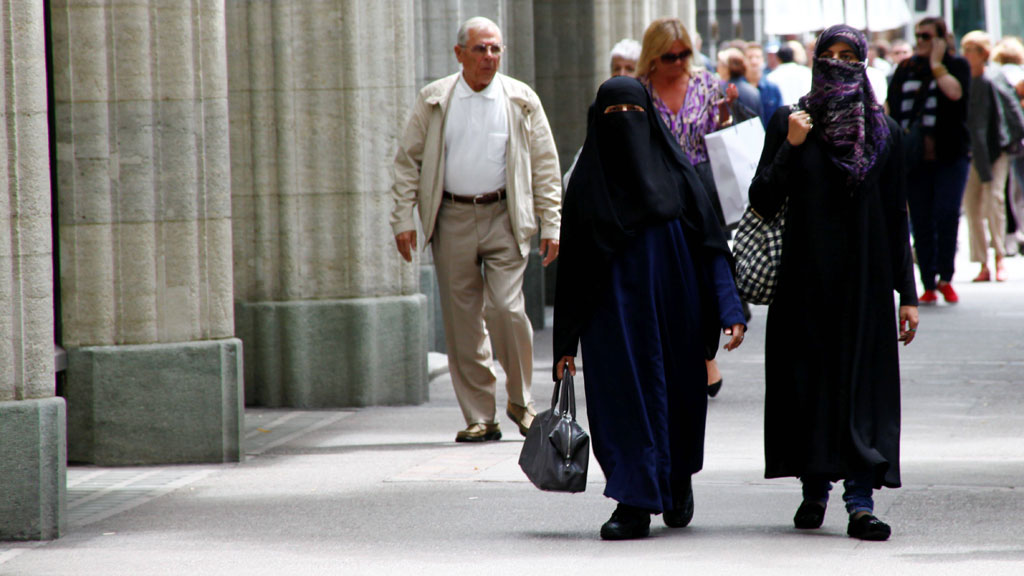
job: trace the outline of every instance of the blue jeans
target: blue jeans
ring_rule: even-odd
[[[953,277],[961,205],[969,168],[969,159],[965,157],[948,163],[923,162],[918,166],[910,169],[907,181],[907,195],[916,255],[922,283],[925,290],[935,290],[937,279],[948,282]]]
[[[848,513],[853,514],[859,512],[873,513],[874,502],[872,497],[873,491],[873,474],[869,472],[849,478],[844,481],[844,493],[843,498]],[[803,485],[803,497],[805,501],[827,503],[832,484],[827,478],[815,477],[800,477]]]

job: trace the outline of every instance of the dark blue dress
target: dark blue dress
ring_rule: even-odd
[[[607,480],[605,495],[622,503],[656,512],[673,509],[673,488],[702,468],[707,399],[707,381],[697,274],[706,275],[714,286],[723,327],[745,323],[728,262],[723,255],[715,257],[704,270],[696,269],[679,220],[643,229],[611,263],[611,280],[580,339],[583,351],[586,398],[593,450]]]

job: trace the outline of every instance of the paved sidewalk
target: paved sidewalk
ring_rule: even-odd
[[[502,415],[503,441],[481,445],[457,445],[452,441],[461,419],[447,375],[431,382],[431,401],[423,406],[313,411],[250,409],[246,415],[246,461],[237,465],[122,468],[71,467],[68,475],[68,533],[58,541],[39,544],[0,543],[0,575],[201,575],[524,574],[554,572],[567,575],[643,572],[715,575],[788,574],[1024,575],[1024,257],[1009,259],[1011,279],[1006,283],[955,282],[962,304],[924,308],[918,341],[903,350],[903,488],[877,494],[878,515],[893,525],[894,537],[886,543],[866,543],[846,538],[841,498],[835,493],[823,529],[809,533],[795,531],[790,520],[801,498],[796,480],[763,480],[762,437],[764,308],[757,307],[747,342],[737,351],[720,356],[725,383],[720,396],[710,402],[705,469],[695,477],[696,515],[691,527],[671,531],[655,518],[650,539],[609,543],[598,539],[598,529],[615,505],[600,494],[604,483],[594,461],[587,492],[575,496],[537,492],[515,465],[522,440]],[[538,331],[535,394],[540,405],[550,398],[550,330]],[[976,268],[960,261],[958,277],[971,278]]]

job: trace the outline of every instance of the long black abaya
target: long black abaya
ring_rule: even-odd
[[[917,305],[910,247],[899,127],[887,118],[891,141],[860,185],[848,185],[848,175],[829,160],[827,147],[813,130],[799,148],[787,144],[789,107],[779,109],[769,123],[762,158],[749,192],[751,205],[761,214],[775,214],[787,195],[789,200],[777,294],[768,311],[766,341],[765,474],[768,478],[792,476],[819,476],[837,480],[868,472],[873,474],[875,486],[899,487],[900,388],[895,291],[899,293],[901,305]]]

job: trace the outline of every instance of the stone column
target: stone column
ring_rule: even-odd
[[[255,2],[231,0],[228,4],[231,148],[237,330],[246,347],[246,402],[268,406],[315,407],[421,403],[427,399],[426,298],[418,292],[418,263],[409,266],[397,254],[390,226],[392,166],[397,143],[415,96],[414,6],[412,0],[295,2],[290,0]]]
[[[66,482],[65,405],[63,399],[55,398],[53,289],[48,129],[43,5],[39,2],[0,1],[0,93],[0,117],[4,129],[0,133],[0,178],[0,326],[0,540],[47,540],[59,537],[64,520]]]
[[[69,459],[106,465],[237,461],[241,458],[242,390],[241,342],[234,337],[227,78],[224,0],[195,0],[188,2],[98,0],[89,2],[54,0],[52,10],[61,262],[61,292],[64,344],[68,351]]]

